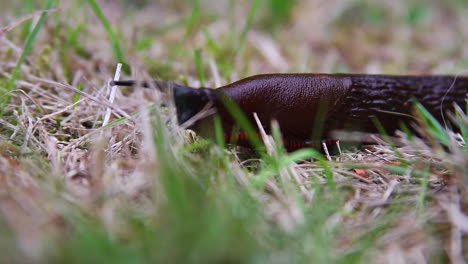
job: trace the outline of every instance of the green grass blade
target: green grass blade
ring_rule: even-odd
[[[208,140],[203,139],[199,139],[192,143],[185,145],[180,151],[181,154],[186,153],[192,152],[197,150],[202,149],[212,144],[210,143],[213,143]]]
[[[25,41],[30,33],[32,24],[32,19],[27,19],[29,20],[25,21],[23,26],[22,27],[22,39]],[[26,0],[28,1],[24,1],[24,6],[27,14],[28,13],[32,13],[34,10],[34,0]]]
[[[200,82],[201,87],[205,87],[205,78],[204,74],[202,58],[201,51],[198,49],[196,49],[194,53],[194,57],[196,65],[197,74]]]
[[[192,33],[196,23],[200,15],[200,0],[195,0],[194,2],[193,0],[193,5],[191,14],[188,20],[187,21],[186,28],[185,37],[187,37]]]
[[[261,2],[261,0],[253,0],[247,18],[240,35],[239,38],[239,44],[237,48],[238,52],[243,46],[245,42],[247,35],[251,28],[259,6]]]
[[[209,50],[215,54],[219,54],[221,51],[220,45],[217,42],[206,28],[202,31],[204,35],[207,42],[207,46],[208,50]]]
[[[446,146],[450,146],[450,140],[444,128],[424,107],[424,106],[417,102],[414,103],[414,104],[416,111],[420,118],[420,120],[429,133],[429,134],[435,138],[441,143]]]
[[[114,120],[105,126],[100,128],[98,128],[98,130],[105,129],[122,123],[128,120],[130,120],[126,117],[121,117],[121,118]],[[131,117],[135,117],[141,114],[141,111],[137,111],[130,114],[128,115]],[[152,111],[156,109],[156,107],[155,105],[151,105],[147,107],[147,111]]]
[[[328,185],[331,191],[335,196],[336,194],[336,189],[337,191],[336,184],[333,178],[333,173],[330,167],[329,168],[329,163],[325,160],[320,161],[320,163],[323,168],[325,177]]]
[[[455,111],[455,122],[457,126],[460,130],[460,132],[465,142],[468,142],[468,119],[466,115],[461,108],[456,108]],[[465,146],[466,149],[468,146]]]
[[[403,155],[398,149],[390,138],[387,132],[380,121],[376,118],[372,119],[372,120],[375,126],[379,132],[382,136],[382,137],[392,150],[398,158],[400,163],[407,165],[409,164],[407,160],[405,159]]]
[[[226,143],[224,137],[224,132],[222,126],[220,117],[217,114],[214,118],[215,134],[216,142],[223,150],[226,146]]]
[[[283,166],[288,165],[293,162],[296,162],[312,158],[323,161],[325,160],[322,154],[318,151],[314,149],[310,149],[306,148],[305,149],[301,149],[293,152],[288,155],[283,159],[281,160],[280,165]]]
[[[251,123],[236,103],[226,96],[220,98],[223,104],[227,109],[237,123],[244,132],[247,133],[249,140],[253,147],[260,153],[265,154],[264,147],[263,149],[263,144],[256,132],[256,131]]]
[[[41,15],[37,23],[34,28],[30,33],[27,38],[25,46],[23,51],[15,67],[7,84],[7,89],[6,94],[1,104],[0,109],[0,116],[2,116],[6,107],[10,100],[11,96],[10,92],[14,89],[17,80],[19,76],[21,67],[23,64],[27,56],[31,51],[35,40],[40,30],[43,25],[48,14],[48,12],[41,13]],[[45,10],[50,10],[56,0],[48,0],[45,6]]]
[[[274,29],[280,25],[288,20],[297,1],[295,0],[283,1],[285,0],[270,0],[266,2],[269,6],[270,11],[271,15],[271,21],[273,29]]]
[[[429,177],[430,173],[429,172],[429,168],[427,168],[423,173],[422,178],[420,183],[420,187],[421,189],[418,197],[417,204],[418,211],[418,215],[421,216],[424,211],[425,200],[427,196],[427,192],[429,185]]]
[[[81,97],[81,94],[79,93],[75,93],[73,101],[73,103],[75,103],[79,101]],[[84,90],[83,89],[83,84],[80,82],[79,84],[78,82],[77,89],[80,91]]]
[[[88,2],[91,7],[96,15],[103,25],[106,31],[110,41],[114,55],[118,61],[124,63],[125,61],[121,46],[120,45],[119,41],[114,31],[113,30],[111,25],[99,5],[95,0],[88,0]]]

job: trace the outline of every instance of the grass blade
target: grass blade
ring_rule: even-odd
[[[187,21],[186,28],[185,37],[187,37],[192,33],[196,23],[200,15],[200,2],[199,0],[195,0],[194,2],[193,0],[193,6],[191,14],[188,20]]]
[[[205,78],[203,68],[203,64],[202,59],[201,52],[198,48],[196,51],[195,49],[194,55],[196,66],[197,74],[200,82],[200,86],[205,87]]]
[[[110,23],[103,12],[98,3],[94,0],[88,0],[88,2],[91,7],[96,15],[103,25],[106,31],[112,46],[113,53],[116,58],[118,62],[125,62],[123,52],[115,32],[114,32]]]
[[[24,24],[22,28],[22,39],[26,40],[29,34],[30,34],[32,23],[33,23],[31,19],[28,19]],[[24,1],[24,6],[26,10],[27,13],[32,13],[34,10],[34,1],[32,0],[26,0],[28,1]]]
[[[236,122],[240,127],[243,131],[247,133],[249,141],[255,149],[260,153],[266,154],[264,152],[263,144],[256,132],[253,126],[249,120],[245,115],[237,104],[227,97],[220,97],[222,102]]]
[[[256,14],[258,8],[261,2],[260,0],[254,0],[251,5],[251,7],[248,14],[247,19],[243,28],[240,35],[239,40],[239,44],[237,50],[238,51],[242,48],[245,42],[248,32],[249,32]]]
[[[220,147],[222,149],[226,148],[226,143],[224,138],[224,134],[222,126],[220,117],[217,114],[214,118],[215,132],[216,142]]]
[[[442,126],[424,107],[424,106],[417,102],[414,103],[414,104],[416,111],[420,118],[419,120],[420,120],[429,133],[429,134],[435,138],[444,145],[446,146],[450,146],[450,141],[445,130]]]
[[[7,84],[7,90],[4,98],[1,104],[0,109],[0,116],[2,116],[6,107],[8,104],[11,97],[10,92],[14,89],[17,80],[19,76],[20,70],[27,56],[31,51],[35,40],[40,30],[43,25],[48,14],[48,12],[41,13],[41,15],[37,23],[34,28],[30,33],[27,38],[25,46],[20,58],[17,63],[15,67]],[[45,7],[45,10],[50,10],[56,0],[48,0]]]

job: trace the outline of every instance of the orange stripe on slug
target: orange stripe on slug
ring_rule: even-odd
[[[284,147],[291,149],[310,148],[322,148],[322,144],[324,144],[324,143],[328,146],[335,144],[338,141],[334,139],[326,139],[319,141],[297,141],[285,139],[282,140]],[[249,140],[249,136],[247,133],[243,132],[239,132],[234,134],[224,133],[224,137],[226,141],[232,142],[247,141]],[[256,136],[261,137],[257,132]]]
[[[238,139],[238,135],[236,134],[231,134],[225,133],[225,138],[226,140],[231,142],[239,140]]]
[[[247,140],[248,139],[248,135],[244,132],[243,131],[240,135],[240,140]]]

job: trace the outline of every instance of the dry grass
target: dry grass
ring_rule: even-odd
[[[421,121],[423,140],[400,133],[398,147],[382,143],[325,157],[311,150],[287,154],[278,149],[272,136],[262,135],[269,154],[247,160],[239,150],[219,148],[216,144],[198,139],[175,124],[173,108],[162,106],[167,97],[154,90],[124,89],[115,91],[115,100],[109,99],[111,88],[107,83],[113,77],[116,63],[105,29],[89,8],[79,1],[62,1],[58,11],[50,13],[24,64],[0,123],[0,209],[2,224],[0,241],[3,263],[48,262],[186,262],[361,263],[463,263],[467,258],[468,155],[464,136],[447,131],[448,146],[436,141],[438,134]],[[248,1],[201,1],[197,9],[183,1],[162,1],[141,7],[103,0],[99,4],[116,31],[131,69],[124,78],[162,78],[197,86],[204,77],[206,86],[218,86],[252,74],[272,72],[315,72],[456,73],[468,65],[466,5],[461,1],[423,3],[419,1],[311,1],[297,1],[288,20],[275,21],[265,1],[254,13],[252,24],[245,23],[250,6]],[[19,7],[3,9],[0,34],[0,88],[4,91],[24,45],[28,11]],[[197,70],[194,55],[198,49],[202,55],[201,67]],[[461,114],[459,125],[467,129],[468,119]],[[36,22],[41,7],[34,7],[31,11]],[[112,112],[110,123],[104,122],[106,111]],[[315,157],[314,161],[299,162],[305,157]]]

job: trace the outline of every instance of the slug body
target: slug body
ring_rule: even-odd
[[[453,109],[453,103],[465,108],[468,89],[468,78],[462,77],[429,75],[415,76],[406,76],[351,74],[268,74],[253,76],[216,89],[196,88],[174,85],[174,96],[179,122],[183,123],[202,110],[206,104],[211,104],[217,111],[221,119],[224,131],[228,134],[227,139],[233,138],[231,132],[235,124],[234,120],[220,99],[225,96],[233,100],[254,125],[253,113],[257,114],[266,131],[270,132],[270,124],[273,119],[278,122],[285,142],[295,142],[291,148],[299,148],[308,145],[299,143],[332,139],[332,131],[341,130],[369,132],[378,132],[373,119],[378,119],[387,133],[392,134],[400,125],[400,121],[407,122],[412,121],[412,99],[416,99],[437,119],[441,122],[443,113]],[[205,118],[196,122],[191,126],[195,131],[212,130],[210,118]],[[246,138],[233,137],[242,145]]]

